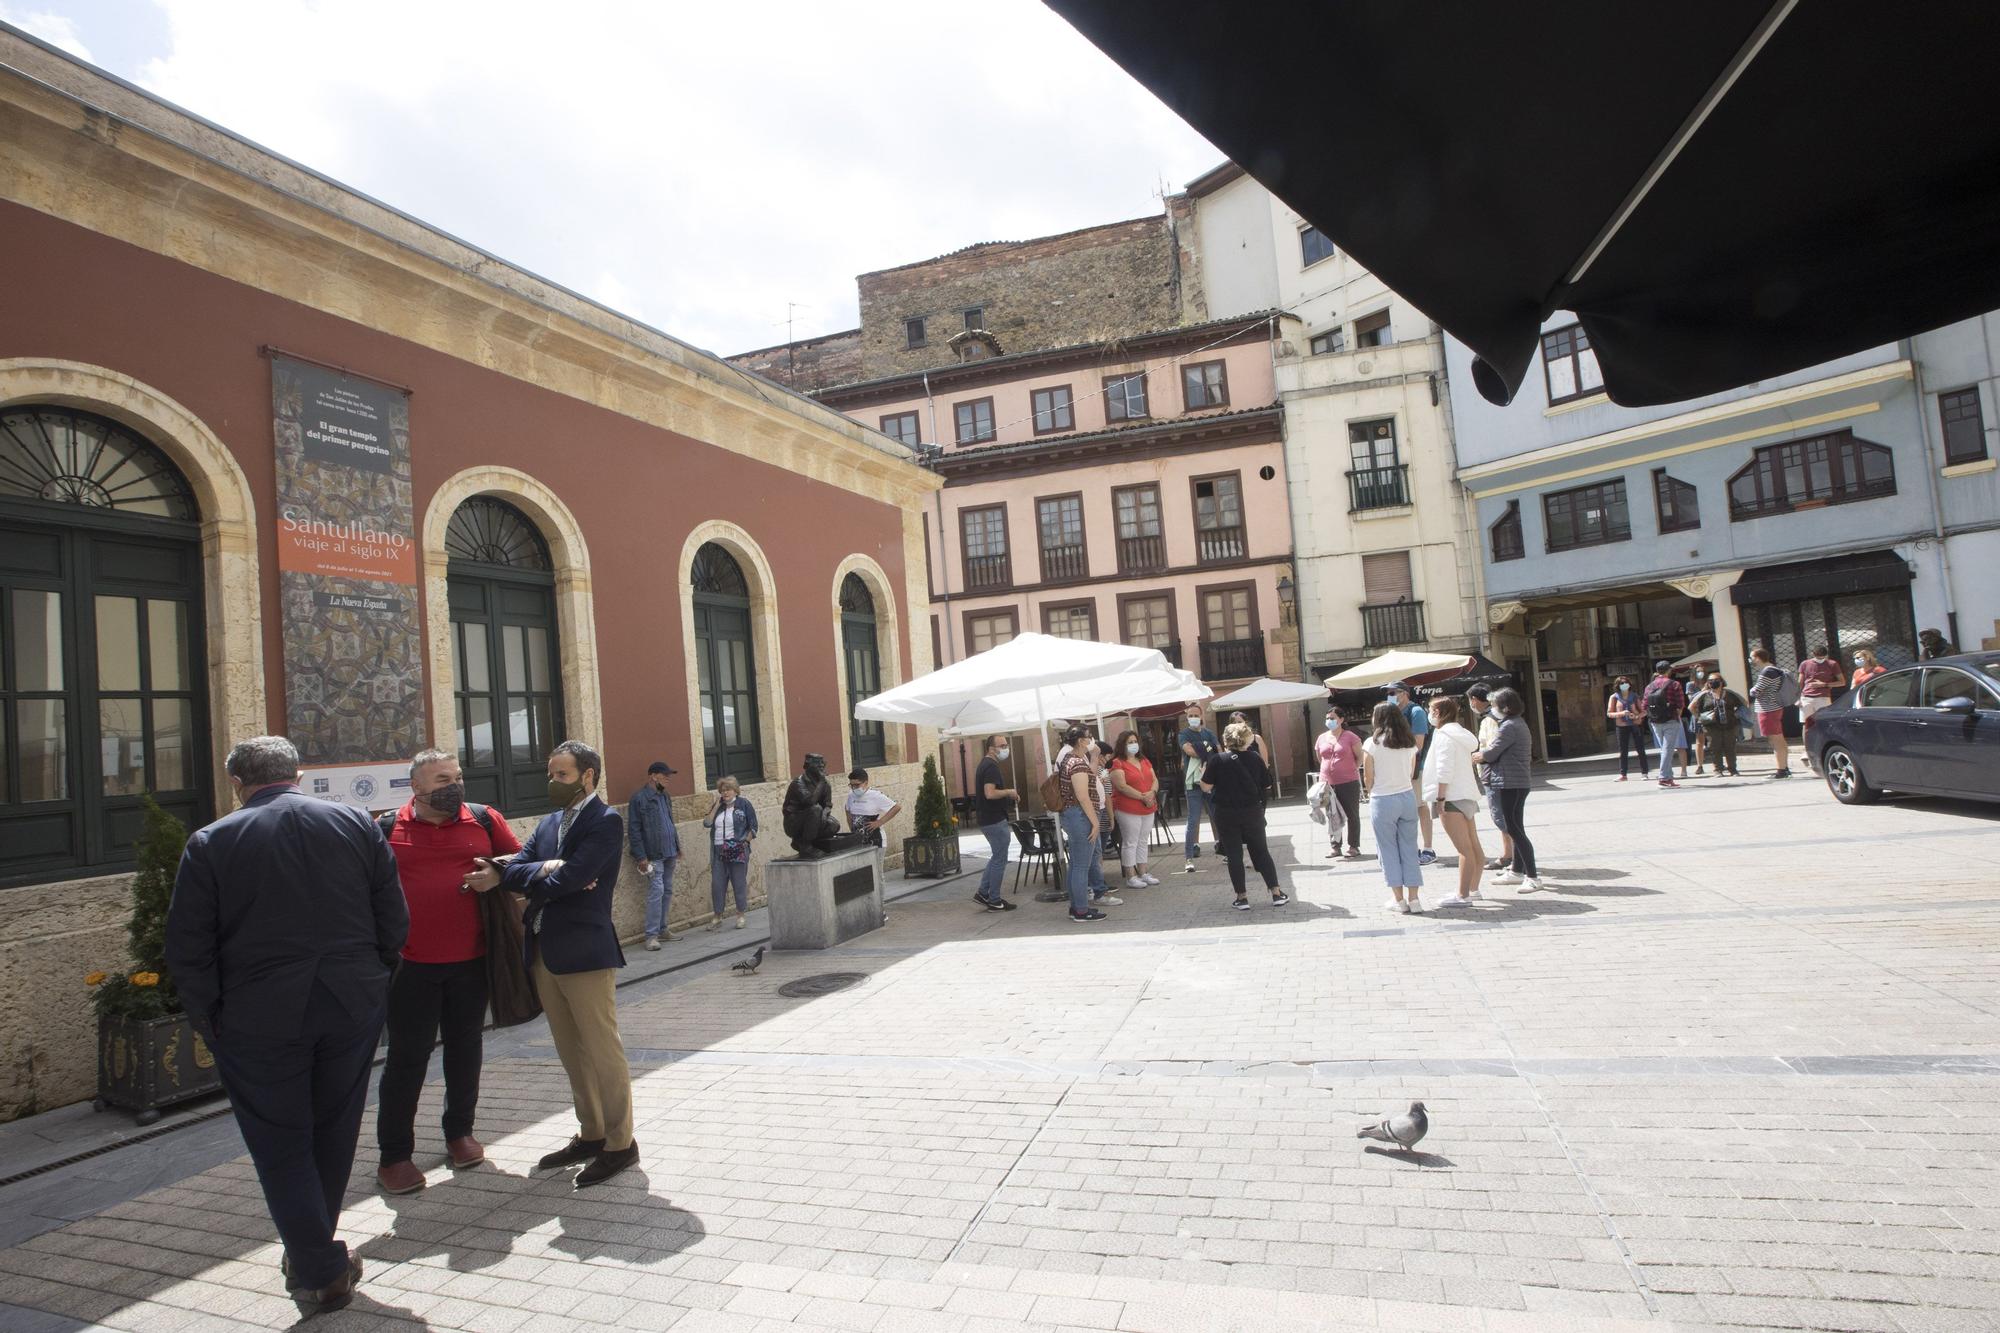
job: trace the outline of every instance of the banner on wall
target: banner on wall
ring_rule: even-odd
[[[405,763],[426,742],[425,657],[419,627],[417,543],[414,530],[407,392],[273,352],[273,399],[277,502],[275,507],[288,735],[308,767]]]

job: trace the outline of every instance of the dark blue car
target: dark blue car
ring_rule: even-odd
[[[1870,803],[1884,791],[2000,801],[2000,651],[1940,658],[1878,675],[1817,714],[1806,731],[1805,749],[1837,799],[1848,804]]]

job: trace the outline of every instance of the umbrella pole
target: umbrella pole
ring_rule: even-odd
[[[1066,868],[1067,852],[1059,817],[1059,810],[1045,812],[1055,821],[1053,875],[1050,887],[1036,894],[1036,902],[1065,902],[1069,899],[1066,887]],[[1034,690],[1034,698],[1038,737],[1043,747],[1045,764],[1048,772],[1054,772],[1053,749],[1049,743],[1047,715],[1038,684]]]

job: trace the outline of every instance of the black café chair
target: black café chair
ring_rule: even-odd
[[[1036,825],[1028,821],[1014,820],[1009,822],[1017,840],[1019,850],[1012,890],[1017,892],[1021,878],[1031,865],[1038,866],[1037,877],[1046,880],[1052,869],[1054,856],[1053,847],[1044,841]]]

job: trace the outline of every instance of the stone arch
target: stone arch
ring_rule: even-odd
[[[233,741],[269,731],[262,638],[263,612],[259,564],[256,505],[243,470],[225,444],[187,407],[131,377],[104,367],[60,359],[0,358],[0,409],[31,401],[88,410],[128,426],[168,455],[193,489],[199,509],[212,785],[219,806],[230,789],[223,763]]]
[[[694,603],[689,573],[698,549],[713,541],[735,558],[750,586],[752,640],[755,653],[760,748],[766,783],[783,783],[791,769],[776,584],[773,568],[756,540],[742,527],[724,520],[708,520],[696,526],[685,539],[675,572],[686,673],[689,767],[698,791],[703,789],[700,701],[697,687]]]
[[[428,637],[431,726],[433,744],[444,744],[454,726],[456,670],[451,635],[445,540],[451,518],[462,503],[478,495],[494,495],[523,511],[548,543],[554,569],[564,715],[569,735],[587,741],[610,761],[604,729],[589,555],[580,525],[569,507],[544,483],[519,469],[490,465],[461,470],[439,486],[426,506],[422,530],[422,584]]]
[[[847,676],[846,655],[841,646],[840,589],[848,573],[856,574],[864,583],[875,602],[876,627],[882,689],[886,690],[904,682],[902,651],[902,612],[889,576],[873,558],[856,552],[845,557],[835,568],[829,590],[829,612],[834,632],[834,693],[836,716],[841,717],[841,735],[846,767],[853,767],[852,734],[847,715]],[[907,727],[891,724],[884,730],[885,762],[891,765],[915,761],[907,742]]]

